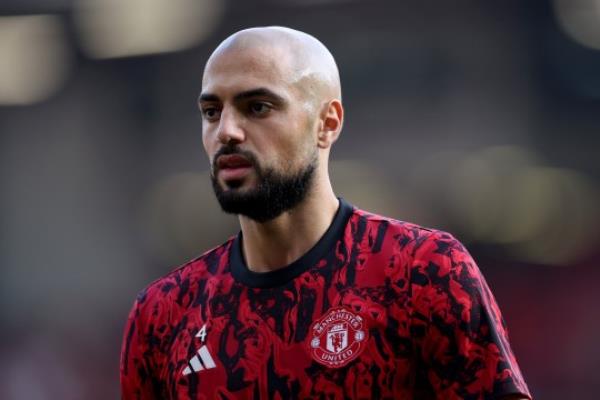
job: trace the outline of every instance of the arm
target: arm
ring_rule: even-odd
[[[146,324],[144,323],[143,308],[142,306],[145,301],[145,291],[138,297],[129,315],[125,328],[122,346],[120,362],[120,374],[121,392],[122,400],[151,400],[160,398],[159,392],[157,386],[154,382],[152,371],[150,365],[148,346],[146,342],[144,333],[146,329]]]
[[[411,276],[411,285],[413,296],[412,328],[419,360],[423,367],[420,375],[421,381],[428,385],[438,398],[448,399],[475,398],[529,398],[529,393],[509,343],[505,325],[496,302],[477,266],[465,248],[449,234],[442,232],[433,232],[416,251]]]

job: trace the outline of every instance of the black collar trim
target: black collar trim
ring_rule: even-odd
[[[298,259],[290,264],[274,271],[260,273],[249,270],[243,257],[242,252],[242,232],[240,231],[233,243],[230,249],[230,262],[232,275],[239,282],[248,286],[258,288],[267,288],[281,286],[290,281],[317,264],[328,252],[333,250],[337,241],[342,238],[348,221],[353,212],[353,207],[343,199],[339,197],[339,206],[335,216],[330,226],[324,234],[314,246],[306,253]]]

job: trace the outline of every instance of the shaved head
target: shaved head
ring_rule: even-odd
[[[331,146],[337,139],[344,123],[339,74],[334,58],[325,46],[311,35],[285,27],[262,27],[242,30],[228,37],[213,51],[206,64],[198,104],[203,116],[203,143],[211,164],[213,188],[224,211],[243,215],[258,222],[268,221],[295,207],[307,198],[327,190],[332,193],[328,173],[328,159]]]
[[[214,51],[207,62],[204,75],[204,80],[217,60],[228,55],[241,56],[245,54],[259,58],[262,62],[277,65],[282,73],[282,76],[273,75],[273,79],[281,79],[294,86],[309,100],[316,105],[334,99],[341,99],[341,89],[338,69],[333,57],[327,48],[316,38],[303,32],[284,27],[271,26],[251,28],[239,31],[225,39]]]

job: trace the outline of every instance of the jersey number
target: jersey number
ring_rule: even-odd
[[[207,333],[206,324],[206,322],[201,329],[200,329],[196,335],[196,337],[200,338],[202,343],[204,343]]]

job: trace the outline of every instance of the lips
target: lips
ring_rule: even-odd
[[[231,155],[223,155],[219,156],[216,163],[220,177],[225,181],[231,181],[235,180],[238,181],[245,178],[252,168],[252,164],[246,157],[236,154]]]
[[[235,154],[233,155],[224,155],[220,156],[217,160],[217,165],[219,169],[230,169],[251,167],[252,163],[246,158],[240,155]]]

